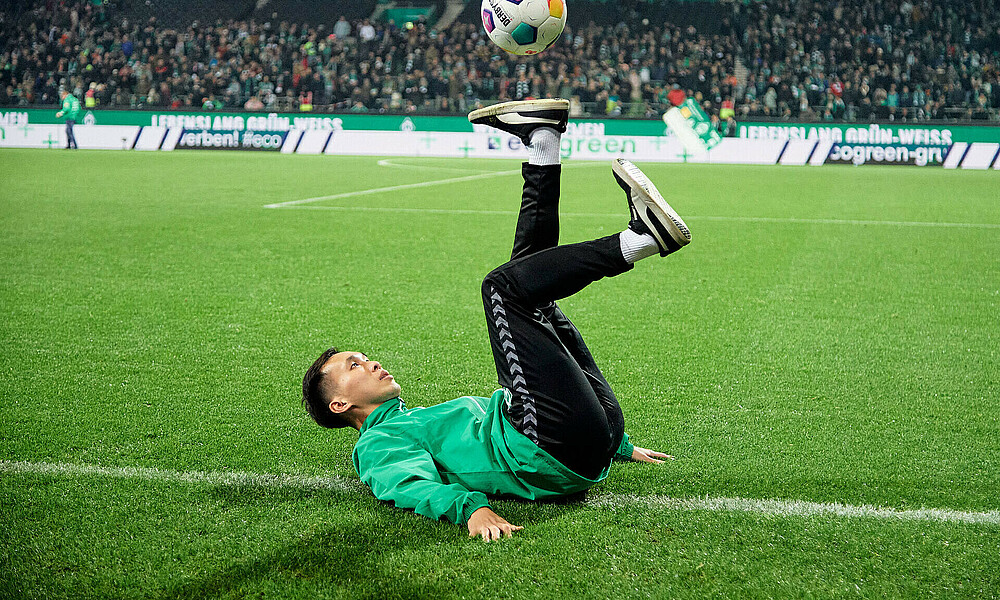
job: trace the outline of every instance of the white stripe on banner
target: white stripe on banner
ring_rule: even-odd
[[[627,510],[638,506],[678,511],[739,512],[781,517],[866,518],[884,520],[919,521],[996,525],[1000,524],[1000,510],[968,511],[937,508],[901,509],[838,503],[823,503],[795,500],[718,497],[677,498],[659,495],[644,496],[595,492],[582,505],[613,510]],[[357,493],[367,489],[360,481],[333,475],[323,476],[308,476],[288,474],[261,474],[245,472],[185,472],[165,469],[124,467],[104,467],[82,464],[12,461],[0,461],[0,472],[9,475],[41,475],[55,477],[98,477],[221,486],[235,486],[313,490],[326,490],[341,493]]]
[[[782,166],[805,166],[811,157],[818,143],[816,140],[789,140],[786,149],[779,162]]]
[[[835,142],[828,140],[820,140],[813,151],[808,163],[812,166],[823,166],[829,155]]]
[[[951,147],[942,164],[943,168],[948,169],[953,169],[957,168],[962,160],[965,156],[965,153],[968,149],[970,143],[962,142],[955,142]]]
[[[989,169],[997,155],[998,150],[1000,150],[1000,144],[996,143],[983,143],[977,142],[971,144],[964,159],[960,165],[962,169],[978,169],[982,170]]]
[[[163,141],[168,129],[164,127],[145,126],[141,130],[137,140],[134,146],[134,150],[147,151],[153,151],[158,150]]]
[[[166,132],[163,141],[159,147],[160,150],[167,151],[174,151],[177,145],[183,132],[183,128],[176,127],[178,128],[169,128]]]
[[[299,129],[292,129],[287,132],[285,139],[280,150],[280,154],[290,154],[294,153],[299,144],[304,131]]]

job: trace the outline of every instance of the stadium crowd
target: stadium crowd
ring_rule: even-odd
[[[528,97],[555,96],[573,98],[576,113],[650,116],[691,96],[721,116],[840,120],[901,119],[996,119],[1000,105],[1000,13],[994,0],[774,0],[724,4],[726,15],[711,32],[644,17],[641,3],[621,3],[616,24],[567,27],[562,42],[537,57],[513,57],[487,42],[480,23],[459,20],[440,32],[421,22],[405,26],[340,19],[331,27],[279,22],[228,21],[177,28],[130,22],[107,6],[91,2],[50,0],[18,15],[0,10],[0,106],[54,105],[62,86],[79,96],[87,107],[141,107],[204,109],[379,111],[464,113],[477,104]]]

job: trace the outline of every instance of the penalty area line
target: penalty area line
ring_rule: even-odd
[[[757,499],[733,497],[714,497],[678,498],[659,495],[645,496],[596,492],[580,505],[587,507],[614,510],[627,510],[639,506],[679,511],[736,512],[759,514],[776,517],[808,517],[863,518],[883,520],[920,521],[1000,525],[1000,511],[995,510],[978,512],[936,508],[898,509],[872,506],[776,499]],[[8,475],[38,475],[54,477],[98,477],[220,486],[322,490],[343,493],[359,493],[368,489],[360,481],[335,475],[311,476],[288,474],[264,474],[236,471],[223,472],[179,471],[166,469],[135,467],[110,467],[73,463],[56,463],[1,460],[0,473]]]
[[[263,207],[272,209],[298,206],[326,200],[341,199],[404,190],[436,186],[445,184],[462,182],[515,174],[522,172],[518,169],[485,173],[421,182],[361,190],[356,191],[269,204]]]
[[[461,168],[453,167],[445,167],[433,165],[422,165],[401,163],[391,159],[382,159],[377,162],[377,166],[428,171],[442,171],[472,173],[491,173],[495,171],[487,169]]]
[[[521,173],[521,169],[481,172],[471,175],[421,182],[354,191],[275,203],[264,205],[264,208],[272,209],[296,207],[309,208],[304,205],[326,200],[342,199],[410,189],[429,187],[451,183],[470,181]],[[411,165],[401,164],[384,159],[377,162],[379,166],[422,169],[423,165]],[[592,163],[583,163],[564,166],[565,168],[578,167],[590,167]],[[422,210],[422,212],[435,212],[434,209],[413,209],[413,211]],[[468,170],[447,168],[452,171],[458,170],[467,172]],[[336,210],[340,207],[322,207]],[[488,210],[486,214],[491,214]]]

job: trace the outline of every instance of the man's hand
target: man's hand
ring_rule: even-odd
[[[675,457],[667,454],[635,446],[632,453],[631,458],[633,461],[640,462],[663,463],[662,459],[675,460]]]
[[[473,512],[468,521],[469,537],[482,536],[484,541],[498,540],[502,537],[512,537],[513,531],[524,529],[523,527],[512,525],[494,512],[488,507],[482,507]]]

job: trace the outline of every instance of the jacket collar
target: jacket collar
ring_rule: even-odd
[[[405,405],[399,397],[395,399],[389,400],[380,405],[367,417],[359,431],[359,435],[371,428],[388,420],[405,410]]]

